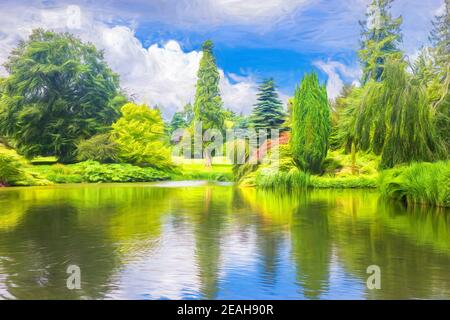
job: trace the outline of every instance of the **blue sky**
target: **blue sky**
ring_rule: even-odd
[[[360,72],[356,54],[360,31],[359,20],[363,19],[370,0],[201,0],[177,0],[94,1],[90,0],[54,1],[19,1],[3,0],[0,4],[0,63],[5,60],[9,51],[22,39],[26,38],[33,28],[40,27],[75,33],[84,40],[92,42],[105,51],[106,58],[113,70],[119,72],[124,88],[140,102],[162,107],[167,118],[185,103],[192,101],[195,90],[195,76],[201,54],[201,43],[206,39],[214,40],[217,62],[222,74],[221,88],[226,106],[238,112],[249,112],[254,101],[257,85],[264,78],[273,77],[278,85],[281,97],[285,100],[292,92],[304,73],[313,70],[319,72],[322,81],[327,81],[330,98],[335,97],[344,83],[356,82]],[[392,11],[395,16],[402,15],[405,21],[402,27],[404,35],[403,50],[413,58],[421,45],[426,45],[433,17],[443,5],[444,0],[395,0]]]

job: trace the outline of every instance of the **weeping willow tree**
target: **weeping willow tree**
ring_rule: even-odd
[[[328,103],[327,94],[325,86],[319,84],[318,78],[317,74],[313,73],[305,76],[301,83],[300,87],[296,89],[293,105],[292,114],[292,132],[291,145],[293,157],[296,164],[303,170],[314,173],[320,173],[322,163],[326,156],[328,149],[328,142],[331,130],[331,118],[330,109]]]
[[[436,131],[435,112],[428,101],[425,87],[418,82],[413,76],[406,72],[406,64],[399,60],[387,60],[381,82],[370,81],[362,90],[359,105],[355,108],[354,139],[355,146],[360,150],[371,151],[381,156],[380,166],[384,168],[392,167],[397,164],[408,163],[414,161],[434,161],[446,157],[445,146]]]

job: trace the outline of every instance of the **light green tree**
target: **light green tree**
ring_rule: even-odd
[[[118,157],[121,161],[142,166],[150,166],[158,169],[169,170],[172,166],[170,148],[169,149],[167,138],[164,134],[164,123],[159,110],[155,109],[151,109],[145,105],[136,105],[132,103],[127,103],[121,109],[122,117],[112,125],[112,137],[118,148]]]
[[[327,97],[326,86],[320,85],[317,74],[313,73],[305,75],[299,87],[296,88],[292,109],[292,128],[291,147],[294,160],[297,165],[303,170],[314,173],[319,173],[321,170],[321,165],[327,154],[329,143],[329,138],[331,131],[331,115]]]

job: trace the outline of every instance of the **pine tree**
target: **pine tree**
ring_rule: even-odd
[[[313,73],[305,76],[301,83],[300,87],[297,87],[293,103],[292,118],[292,128],[291,147],[294,160],[297,165],[303,170],[314,173],[319,173],[321,169],[321,165],[327,154],[329,144],[328,142],[331,131],[331,115],[325,86],[319,84],[318,78],[317,74]]]
[[[430,36],[430,40],[433,45],[436,64],[439,69],[441,77],[444,78],[448,75],[449,71],[448,69],[450,62],[450,0],[445,0],[444,11],[442,15],[436,17],[436,19],[433,23],[433,29]]]
[[[390,13],[391,4],[394,0],[373,0],[368,9],[366,21],[361,21],[362,33],[361,49],[359,55],[363,68],[363,72],[362,83],[364,84],[371,80],[380,81],[383,73],[385,61],[389,58],[395,58],[399,59],[403,55],[399,48],[402,38],[400,27],[402,23],[402,17],[393,18]]]
[[[285,120],[285,114],[282,103],[280,100],[276,91],[275,84],[273,79],[266,79],[259,87],[259,91],[257,95],[257,103],[254,108],[250,117],[251,125],[257,130],[264,130],[277,129],[281,127]]]
[[[194,118],[195,122],[201,122],[203,131],[210,129],[224,130],[225,113],[222,107],[223,103],[220,94],[219,86],[220,76],[216,64],[215,58],[213,54],[213,45],[212,41],[208,40],[204,42],[202,47],[203,53],[200,63],[199,69],[197,74],[198,78],[196,88],[194,108]],[[209,142],[204,142],[202,151],[205,161],[205,167],[211,167],[212,161],[208,148]]]
[[[213,45],[212,41],[208,40],[204,42],[202,47],[203,55],[201,59],[199,69],[197,74],[198,78],[196,88],[194,108],[194,119],[197,121],[201,121],[204,129],[209,129],[213,128],[222,130],[224,125],[224,120],[223,103],[220,94],[219,86],[220,76],[216,64],[215,58],[213,54]]]

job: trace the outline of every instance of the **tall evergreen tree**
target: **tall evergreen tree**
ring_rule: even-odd
[[[433,23],[433,29],[430,36],[430,40],[434,47],[436,64],[439,69],[441,77],[446,78],[449,72],[448,68],[450,64],[450,0],[445,0],[444,7],[444,12],[440,15],[436,17],[436,19]]]
[[[250,121],[253,127],[257,130],[264,130],[277,129],[281,127],[285,120],[285,114],[282,103],[279,98],[276,89],[275,84],[273,79],[266,79],[259,87],[257,97],[257,102],[250,117]]]
[[[212,41],[208,40],[203,43],[202,49],[203,55],[201,59],[199,69],[197,74],[198,78],[196,88],[194,107],[194,119],[197,121],[201,121],[204,129],[209,129],[213,128],[222,130],[224,125],[224,120],[223,103],[220,95],[219,84],[220,77],[213,52],[213,45]]]
[[[447,152],[450,151],[450,142],[449,138],[450,132],[450,94],[449,90],[450,84],[450,0],[445,0],[444,11],[440,16],[438,16],[433,24],[434,27],[431,33],[430,39],[433,45],[436,79],[429,86],[430,90],[427,91],[434,93],[436,93],[431,95],[437,98],[433,100],[433,105],[436,111],[437,125],[439,135],[446,141]]]
[[[199,69],[197,74],[198,78],[196,88],[194,107],[194,118],[195,122],[201,122],[203,131],[210,129],[216,129],[224,132],[225,113],[223,109],[223,103],[220,94],[219,85],[220,77],[213,52],[213,45],[212,41],[208,40],[204,42],[202,47],[203,55],[201,59]],[[208,149],[210,142],[203,142],[202,151],[206,167],[211,167],[212,161],[210,153]]]
[[[314,173],[319,173],[321,169],[321,165],[327,154],[329,143],[329,138],[331,131],[331,115],[325,85],[320,85],[317,74],[314,73],[305,75],[300,86],[296,88],[293,104],[292,117],[292,128],[291,147],[294,160],[297,165],[303,170]]]
[[[394,0],[373,0],[369,7],[366,15],[367,19],[360,22],[362,29],[361,49],[359,55],[363,68],[363,72],[362,83],[364,84],[371,80],[380,81],[381,79],[386,59],[391,58],[395,58],[399,59],[403,55],[399,48],[402,38],[400,27],[402,23],[402,17],[393,18],[390,13],[391,4]]]

